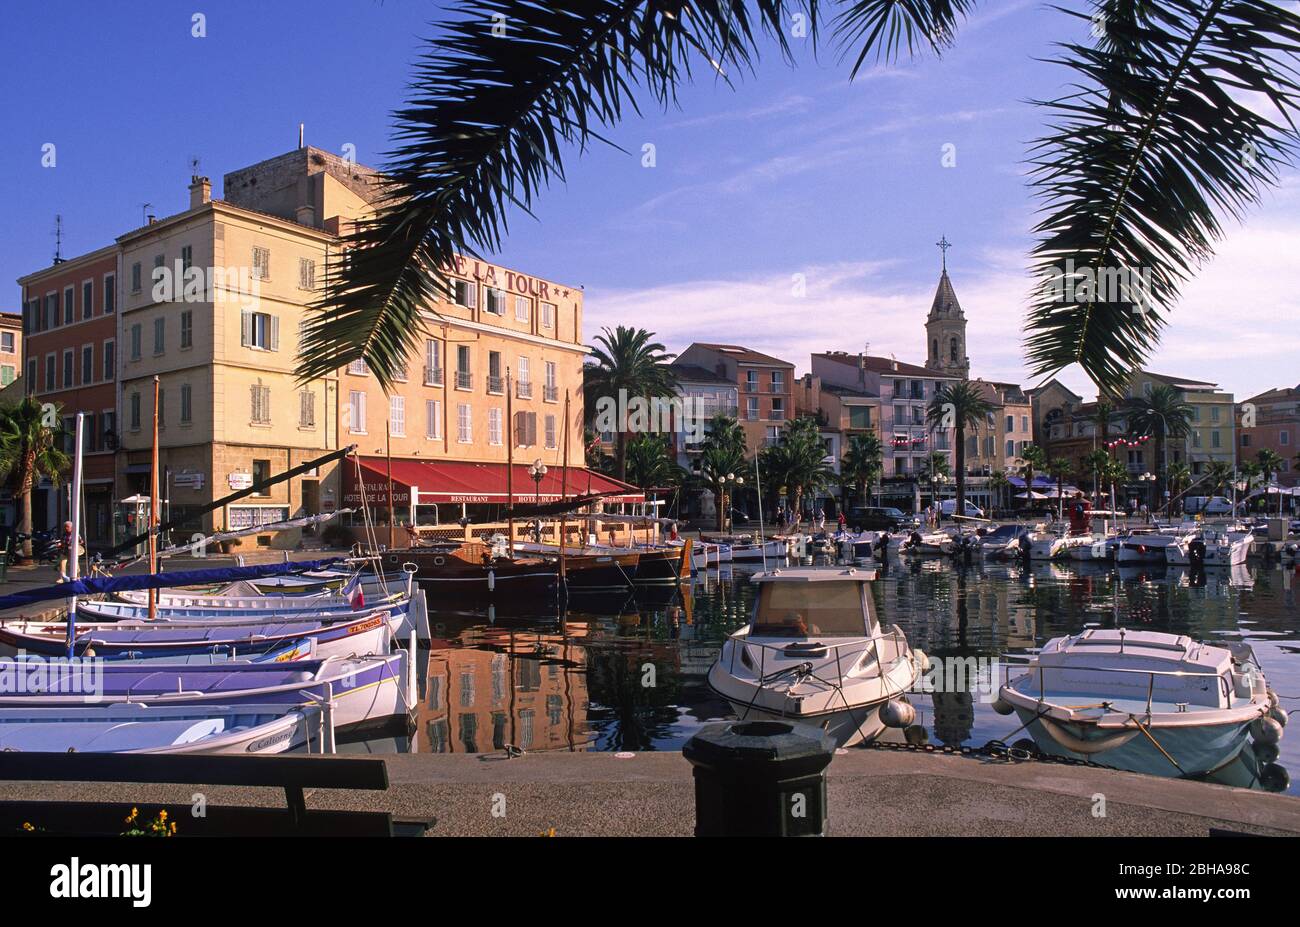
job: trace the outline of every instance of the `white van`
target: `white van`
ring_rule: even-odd
[[[1188,514],[1199,514],[1210,516],[1231,515],[1233,508],[1231,502],[1223,496],[1187,496],[1183,502],[1184,512]]]
[[[966,517],[984,519],[985,515],[984,511],[972,503],[968,500],[964,500],[964,510]],[[956,499],[947,499],[940,502],[940,511],[946,517],[951,517],[955,511],[956,503]]]

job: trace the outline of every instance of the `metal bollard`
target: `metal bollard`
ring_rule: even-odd
[[[683,746],[683,755],[693,766],[696,806],[696,836],[824,836],[827,824],[826,769],[834,755],[835,742],[818,727],[779,720],[728,722],[706,726]]]

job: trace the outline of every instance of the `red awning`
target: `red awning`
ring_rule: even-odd
[[[507,466],[503,464],[395,459],[391,462],[395,506],[410,506],[412,486],[417,490],[419,504],[448,503],[507,503]],[[644,494],[635,487],[612,478],[580,467],[568,467],[567,498],[590,494],[613,493],[603,501],[617,503],[644,502]],[[561,501],[565,484],[562,466],[551,466],[536,488],[527,465],[514,464],[513,492],[516,503]],[[369,505],[386,505],[388,501],[388,461],[381,457],[360,457],[360,464]],[[350,458],[342,462],[345,506],[358,505],[361,500],[357,488],[357,463]]]

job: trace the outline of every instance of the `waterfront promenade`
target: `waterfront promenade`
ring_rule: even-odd
[[[1300,835],[1300,802],[1289,796],[1091,768],[864,749],[837,756],[829,768],[829,832],[839,836],[1206,836],[1215,830],[1274,836]],[[690,836],[694,826],[694,799],[690,765],[676,752],[662,752],[619,758],[614,753],[550,753],[507,759],[502,755],[388,755],[390,786],[388,792],[308,792],[307,803],[312,808],[388,810],[397,815],[437,817],[431,836],[576,836]],[[5,783],[6,794],[13,799],[111,800],[138,803],[144,810],[152,800],[189,804],[196,789],[137,785],[95,786],[73,783]],[[280,790],[215,788],[205,792],[208,801],[274,805],[284,802]],[[1105,797],[1105,817],[1094,816],[1099,794]]]

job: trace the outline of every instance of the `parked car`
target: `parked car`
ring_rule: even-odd
[[[964,500],[964,512],[966,517],[982,519],[986,517],[984,511],[968,500]],[[945,517],[951,517],[956,509],[956,499],[947,499],[940,502],[940,510]]]
[[[750,520],[749,514],[743,511],[731,507],[730,512],[730,520],[733,525],[737,525],[748,524]]]
[[[848,515],[847,521],[856,530],[886,530],[894,532],[904,527],[910,527],[916,523],[916,519],[896,507],[862,506],[853,508]]]

